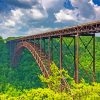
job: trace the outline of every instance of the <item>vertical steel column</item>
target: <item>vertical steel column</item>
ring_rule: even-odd
[[[45,50],[45,37],[43,40],[44,43],[43,44],[44,47],[43,48],[45,53],[46,53]]]
[[[51,40],[51,61],[53,61],[53,37]]]
[[[48,60],[48,64],[49,70],[49,74],[50,76],[50,71],[51,73],[50,68],[51,56],[51,55],[50,42],[51,38],[49,36],[48,41],[48,56],[49,54]]]
[[[75,57],[76,49],[76,44],[75,35],[74,37],[74,80],[76,80],[75,77],[75,65],[76,67],[75,61],[76,55]]]
[[[34,49],[35,47],[35,37],[34,39]]]
[[[62,36],[60,34],[60,70],[62,70]],[[62,73],[61,72],[61,74],[62,74]]]
[[[14,65],[13,64],[12,59],[12,50],[11,46],[12,48],[11,42],[12,42],[11,40],[9,44],[10,48],[10,66]]]
[[[95,33],[93,36],[93,82],[97,81],[96,80],[95,71]]]
[[[41,56],[42,48],[41,37],[40,38],[40,58]]]
[[[36,39],[36,43],[37,42],[36,44],[39,46],[40,41],[39,40],[41,39]]]
[[[75,75],[74,79],[75,77],[75,81],[77,84],[79,80],[78,79],[78,73],[79,61],[79,57],[78,59],[79,55],[78,57],[79,53],[79,35],[77,34],[74,38],[74,61],[75,65],[74,63],[75,71]]]
[[[60,34],[60,73],[61,79],[62,77],[62,70],[61,72],[62,68],[62,36]],[[60,89],[62,93],[62,79],[60,81],[61,81]]]

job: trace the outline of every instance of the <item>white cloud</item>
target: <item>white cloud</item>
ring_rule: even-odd
[[[79,3],[79,0],[70,0],[73,7],[78,7]]]
[[[1,27],[0,31],[0,35],[4,37],[5,38],[9,36],[18,36],[26,33],[23,33],[24,30],[23,27],[27,30],[25,31],[30,30],[31,30],[31,27],[27,26],[31,23],[35,21],[35,22],[39,20],[39,21],[47,17],[47,13],[46,11],[40,3],[40,1],[38,1],[35,0],[34,2],[36,1],[36,4],[37,5],[34,5],[30,8],[27,9],[26,7],[26,9],[22,8],[17,8],[10,11],[7,15],[6,17],[4,14],[0,14],[0,29]],[[18,0],[21,2],[25,2],[23,1],[30,3],[31,2],[34,0],[22,0],[24,1]],[[36,29],[36,31],[38,30],[40,29]],[[31,21],[31,22],[28,21],[32,20]]]
[[[17,10],[11,10],[11,14],[6,20],[4,23],[4,25],[10,27],[14,27],[17,23],[21,23],[21,17],[24,15],[20,9],[15,9]]]
[[[94,8],[90,2],[92,1],[89,0],[71,0],[71,2],[73,6],[78,8],[79,11],[81,16],[85,18],[88,18],[93,19],[95,17],[95,13]]]
[[[8,27],[15,27],[16,25],[20,25],[27,24],[27,21],[32,20],[40,20],[47,17],[48,16],[46,11],[40,3],[40,1],[39,0],[37,1],[35,0],[34,3],[35,1],[38,2],[37,4],[32,6],[33,7],[29,9],[17,8],[13,10],[11,10],[10,14],[5,18],[2,24],[3,25],[7,26]],[[32,0],[21,0],[23,1],[19,0],[19,2],[30,2],[31,4]],[[4,17],[3,14],[2,17]]]
[[[48,10],[49,9],[53,9],[54,11],[57,10],[58,10],[64,7],[63,6],[65,0],[41,0],[42,2],[43,7]]]
[[[20,2],[32,2],[32,0],[17,0]]]
[[[21,9],[17,9],[15,10],[11,10],[12,16],[15,17],[16,20],[19,20],[21,18],[19,17],[23,15],[23,12],[22,14]]]
[[[100,6],[95,5],[92,1],[93,0],[70,0],[72,4],[75,9],[69,10],[70,9],[65,9],[63,4],[65,0],[16,0],[16,1],[20,2],[21,5],[19,5],[19,3],[16,5],[14,1],[13,4],[14,2],[13,7],[15,4],[15,8],[9,12],[10,13],[6,16],[2,14],[0,14],[0,35],[4,36],[5,37],[12,36],[27,35],[35,34],[43,32],[50,30],[53,30],[53,28],[50,28],[50,25],[57,27],[55,23],[54,22],[54,18],[55,16],[56,20],[55,22],[59,22],[58,26],[61,25],[59,26],[63,25],[63,27],[67,23],[73,25],[75,21],[75,23],[80,23],[87,22],[93,20],[100,20]],[[41,27],[41,25],[45,25],[46,24],[45,21],[48,21],[47,26],[48,27]],[[11,4],[11,0],[6,0],[10,2],[9,4]],[[49,21],[51,23],[48,25]],[[25,7],[22,7],[23,6]]]
[[[6,22],[5,21],[5,26],[15,26],[15,24],[16,26],[15,21],[9,20]]]
[[[57,1],[60,1],[58,0],[42,0],[42,5],[43,3],[44,8],[48,9],[52,7]]]
[[[61,10],[57,13],[54,14],[56,18],[57,21],[55,22],[61,22],[68,21],[72,21],[76,20],[76,18],[75,14],[77,14],[77,11],[76,10],[72,10],[64,9],[62,10]]]
[[[77,7],[84,5],[83,4],[83,3],[87,3],[91,1],[92,0],[70,0],[72,5],[72,6]]]
[[[99,20],[100,20],[100,6],[94,5],[94,9],[96,14],[96,19]]]
[[[31,9],[31,11],[30,11],[32,15],[33,18],[36,19],[40,19],[44,17],[44,16],[39,10],[35,9]]]
[[[96,20],[100,20],[100,6],[95,5],[92,1],[93,0],[71,0],[72,5],[76,8],[74,10],[64,9],[59,10],[59,12],[55,13],[54,13],[56,20],[56,22],[68,22],[70,19],[70,21],[74,21],[80,23],[88,22],[91,21]]]
[[[42,26],[40,27],[36,28],[38,27],[36,27],[29,29],[27,33],[26,31],[26,35],[31,35],[38,34],[49,31],[57,29],[57,28],[44,27]]]
[[[32,9],[24,11],[26,12],[26,16],[27,16],[32,19],[35,20],[39,20],[44,18],[47,17],[47,13],[43,8],[42,6],[33,6]]]
[[[13,28],[14,27],[10,28],[2,25],[0,25],[0,29],[1,27],[0,32],[0,36],[2,36],[4,38],[11,37],[9,36],[13,37],[11,36],[16,36],[16,34],[19,29],[19,27]]]

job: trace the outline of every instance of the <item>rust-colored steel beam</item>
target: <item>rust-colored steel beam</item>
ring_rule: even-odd
[[[60,34],[60,76],[62,77],[62,70],[61,72],[62,68],[62,36]],[[61,79],[61,83],[60,88],[62,93],[62,78]]]
[[[62,70],[62,36],[60,34],[60,70]]]
[[[42,44],[41,41],[42,43],[41,36],[39,41],[40,41],[39,45],[40,43],[40,57],[41,55]]]
[[[51,59],[53,62],[53,38],[51,38]]]
[[[46,48],[45,47],[46,43],[45,45],[45,39],[43,39],[43,48],[45,53],[46,53],[46,49],[45,51]]]
[[[78,73],[79,61],[79,36],[78,33],[75,37],[75,44],[74,45],[75,49],[74,47],[75,53],[74,52],[75,60],[75,66],[74,64],[75,70],[75,82],[78,83],[79,82],[78,77],[78,75],[79,71]]]
[[[18,65],[17,64],[17,60],[19,60],[15,58],[19,58],[18,57],[21,53],[23,47],[28,49],[31,53],[35,59],[39,66],[43,74],[47,79],[49,75],[48,70],[46,63],[44,63],[48,61],[47,60],[45,57],[46,55],[45,54],[41,49],[41,53],[43,53],[44,55],[41,56],[40,53],[40,48],[36,43],[35,46],[32,44],[28,42],[21,42],[16,46],[13,57],[12,58],[13,67],[14,66]],[[45,61],[45,62],[44,62],[44,61]]]
[[[55,37],[59,37],[60,35],[64,36],[68,36],[75,35],[78,33],[79,35],[83,35],[86,34],[84,35],[95,33],[99,33],[100,31],[100,21],[94,21],[96,22],[88,23],[84,24],[71,27],[68,27],[63,29],[52,31],[39,34],[35,35],[28,36],[16,39],[17,40],[22,40],[33,39],[34,38],[39,39],[41,37],[42,38]]]
[[[49,36],[48,41],[48,52],[49,58],[48,56],[48,61],[49,73],[50,75],[50,70],[51,58],[51,51],[50,44],[50,40],[51,38]]]
[[[93,40],[93,81],[95,82],[96,81],[95,70],[95,35],[94,33]]]

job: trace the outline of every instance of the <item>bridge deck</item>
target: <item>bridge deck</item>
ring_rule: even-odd
[[[28,36],[16,39],[16,40],[20,40],[35,39],[42,38],[55,37],[59,37],[60,35],[65,36],[72,36],[77,34],[80,35],[90,35],[95,33],[99,33],[100,31],[100,21],[97,21],[93,22],[80,25],[75,26],[62,29],[58,30],[56,30],[52,31],[39,34],[35,35]]]

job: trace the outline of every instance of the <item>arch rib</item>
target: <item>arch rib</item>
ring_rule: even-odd
[[[47,55],[45,55],[45,54],[42,50],[42,54],[40,57],[39,51],[40,49],[38,45],[37,44],[33,45],[31,43],[27,42],[20,42],[16,47],[14,51],[14,55],[12,59],[12,63],[14,67],[15,65],[16,67],[17,61],[16,57],[17,59],[18,57],[21,53],[23,48],[27,48],[31,53],[34,58],[39,66],[41,70],[43,75],[47,78],[49,77],[48,70],[48,65],[47,67],[48,63],[48,60],[46,59]]]
[[[16,47],[14,51],[14,55],[12,59],[12,62],[13,66],[16,66],[18,62],[17,61],[18,56],[22,53],[22,49],[25,48],[27,48],[29,50],[36,61],[41,70],[42,74],[47,78],[49,77],[50,73],[49,72],[49,68],[48,64],[49,62],[47,58],[48,56],[44,53],[42,49],[39,48],[40,46],[36,44],[32,45],[34,44],[27,42],[20,42]],[[63,76],[62,79],[62,84],[61,82],[62,86],[62,89],[66,87],[66,85],[68,89],[69,87],[69,86],[66,82]],[[41,55],[40,53],[41,50]]]

